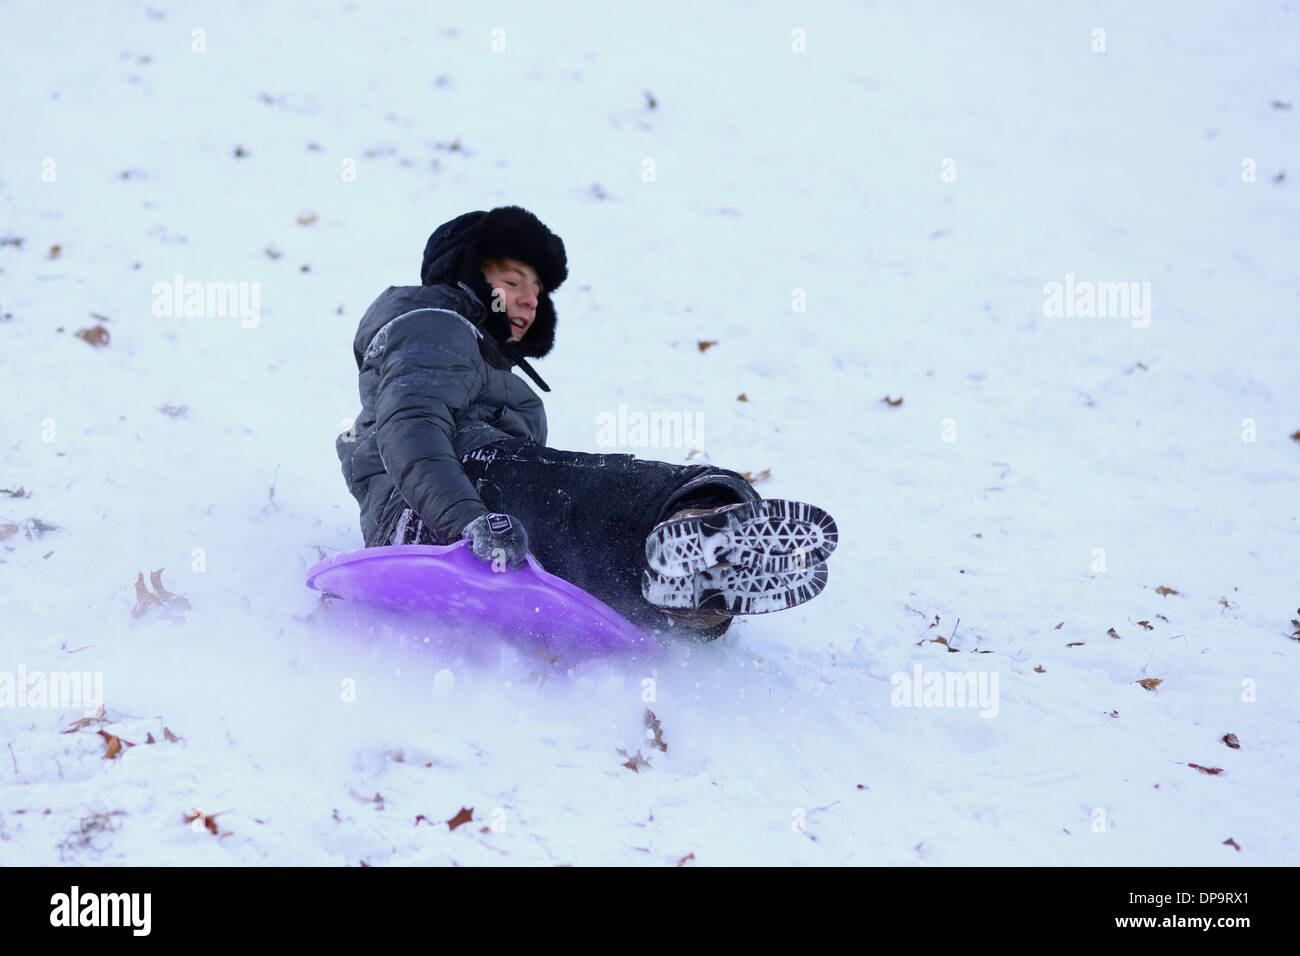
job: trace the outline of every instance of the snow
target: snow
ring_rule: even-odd
[[[87,708],[0,706],[0,864],[275,865],[495,864],[1296,865],[1300,768],[1296,695],[1300,431],[1296,177],[1299,14],[1287,4],[1100,3],[1067,10],[1029,3],[689,5],[448,8],[422,3],[81,5],[74,14],[13,0],[0,12],[0,87],[9,134],[0,156],[1,246],[0,337],[7,352],[3,455],[0,502],[0,673],[100,672],[108,721],[62,734]],[[564,670],[493,642],[329,604],[301,583],[310,564],[361,543],[332,442],[358,408],[350,343],[362,311],[386,285],[415,283],[427,233],[457,213],[512,202],[531,208],[567,241],[556,350],[541,362],[552,446],[597,452],[598,419],[619,409],[701,414],[705,461],[771,476],[758,490],[826,506],[842,530],[826,593],[800,609],[739,619],[721,643],[675,647],[656,667],[615,659]],[[1044,285],[1072,281],[1150,283],[1150,320],[1046,316]],[[157,315],[154,285],[183,281],[257,283],[257,317]],[[996,708],[894,706],[916,667],[997,682]],[[133,617],[136,574],[161,569],[164,587],[189,601]],[[73,335],[100,322],[112,340],[96,348]],[[136,744],[111,760],[101,730]],[[640,455],[686,462],[687,448],[637,450]],[[664,752],[646,730],[647,709],[660,721]]]

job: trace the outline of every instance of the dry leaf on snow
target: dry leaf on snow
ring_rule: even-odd
[[[648,736],[652,736],[652,745],[656,748],[663,752],[667,752],[667,745],[662,736],[661,722],[650,709],[646,709],[642,719],[648,732]]]
[[[79,329],[74,336],[81,339],[92,346],[97,347],[106,346],[110,340],[110,335],[107,329],[102,325],[96,325],[92,327]]]
[[[446,822],[451,832],[461,825],[472,821],[473,808],[468,808],[462,807],[460,811]]]
[[[135,585],[137,600],[137,605],[132,611],[132,616],[138,618],[142,616],[153,606],[161,606],[162,602],[150,592],[144,582],[144,576],[142,570],[138,575]]]
[[[142,618],[152,607],[158,607],[176,624],[184,623],[184,611],[191,610],[191,605],[184,596],[170,592],[163,586],[161,579],[161,569],[150,572],[150,580],[156,593],[151,593],[144,582],[143,572],[139,572],[135,584],[137,603],[131,612],[134,619]]]
[[[150,581],[156,594],[163,604],[175,606],[180,609],[190,610],[191,606],[186,598],[181,595],[170,592],[164,587],[161,581],[161,573],[163,569],[151,571]]]
[[[135,744],[108,733],[102,730],[96,732],[105,739],[106,751],[103,759],[116,759],[124,752],[125,748],[133,747]]]
[[[201,810],[194,808],[189,813],[184,815],[184,821],[192,826],[195,821],[201,821],[203,827],[213,834],[220,836],[225,836],[230,835],[230,831],[221,834],[215,818],[227,811],[222,811],[215,814],[204,814]]]
[[[635,772],[639,772],[640,767],[649,767],[650,763],[640,754],[639,748],[635,755],[631,756],[624,750],[616,747],[616,751],[619,755],[630,758],[620,765]]]
[[[110,722],[105,715],[105,708],[101,703],[94,715],[81,718],[72,722],[67,729],[60,732],[64,734],[73,733],[92,724]]]

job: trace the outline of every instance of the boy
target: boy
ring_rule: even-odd
[[[564,243],[529,211],[511,206],[464,214],[438,227],[425,246],[420,286],[388,287],[366,311],[353,342],[362,406],[355,428],[335,441],[345,480],[360,506],[364,545],[447,544],[468,536],[473,554],[488,562],[499,555],[516,568],[530,552],[550,572],[578,585],[647,631],[679,629],[710,640],[724,633],[736,613],[761,613],[800,604],[819,593],[826,581],[825,563],[838,536],[831,516],[810,504],[763,499],[742,475],[721,468],[640,460],[629,454],[591,454],[546,448],[547,426],[542,399],[512,370],[516,365],[544,391],[550,390],[526,359],[544,357],[554,345],[556,316],[550,296],[568,276]]]

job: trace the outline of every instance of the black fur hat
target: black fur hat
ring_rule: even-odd
[[[536,270],[543,286],[543,293],[549,293],[559,288],[567,277],[567,259],[563,241],[548,229],[535,215],[519,206],[497,207],[486,214],[478,221],[476,248],[477,258],[512,258],[526,263]]]
[[[512,332],[506,315],[492,310],[493,294],[480,269],[484,258],[512,258],[526,263],[535,269],[543,286],[533,323],[514,349],[525,357],[543,357],[554,345],[556,317],[550,294],[567,278],[567,258],[562,240],[554,234],[532,213],[516,205],[464,214],[437,228],[426,245],[421,272],[422,283],[427,285],[462,282],[474,291],[488,312],[482,327],[499,343],[507,342]]]

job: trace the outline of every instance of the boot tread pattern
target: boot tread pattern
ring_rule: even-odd
[[[825,588],[828,577],[826,563],[789,571],[771,571],[736,565],[726,565],[702,570],[689,577],[667,577],[648,570],[642,574],[642,594],[650,603],[666,608],[728,611],[733,614],[757,614],[783,610],[809,601]]]
[[[687,517],[663,523],[648,536],[646,542],[647,566],[661,576],[687,578],[699,571],[724,563],[773,572],[801,571],[824,563],[837,545],[838,530],[832,517],[822,509],[809,503],[779,499],[764,499],[759,501],[732,506],[707,515]]]

